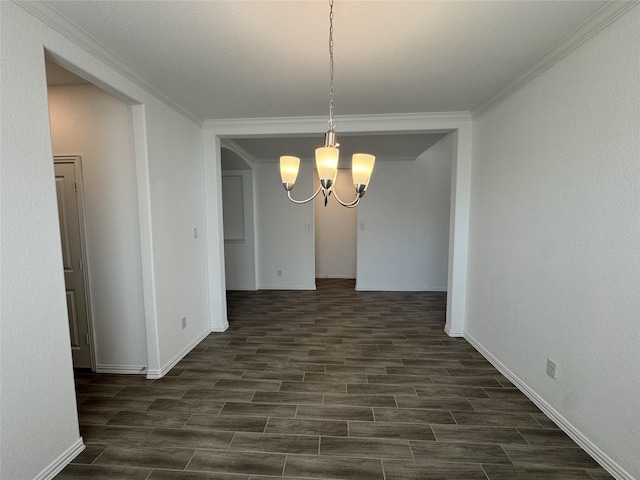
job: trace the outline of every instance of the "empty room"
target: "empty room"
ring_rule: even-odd
[[[640,9],[637,1],[217,1],[8,1],[1,1],[1,169],[0,476],[2,480],[70,479],[178,480],[640,480]]]

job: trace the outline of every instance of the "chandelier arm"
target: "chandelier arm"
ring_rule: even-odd
[[[354,201],[353,201],[349,203],[343,202],[339,197],[336,190],[334,188],[333,191],[335,198],[340,204],[341,205],[348,208],[352,208],[357,206],[362,196],[362,195],[357,194],[357,196]]]
[[[345,204],[343,203],[338,200],[339,203],[344,207],[349,208],[353,208],[357,207],[360,201],[360,197],[358,197],[353,203],[349,204]]]
[[[333,190],[337,202],[342,206],[348,208],[353,208],[357,206],[365,192],[367,184],[361,181],[367,182],[373,169],[374,155],[358,154],[367,157],[366,159],[358,157],[360,172],[357,178],[358,183],[354,184],[356,198],[350,202],[343,202],[333,189],[331,177],[335,178],[338,159],[327,153],[327,149],[333,148],[337,157],[339,144],[335,130],[334,109],[334,27],[333,23],[334,17],[334,0],[329,0],[329,34],[328,39],[329,61],[329,112],[328,129],[324,137],[324,147],[316,150],[316,164],[320,172],[320,167],[327,172],[326,178],[321,178],[321,185],[312,196],[304,200],[296,200],[292,198],[291,191],[294,185],[300,160],[296,157],[290,157],[296,160],[295,165],[290,162],[285,162],[285,168],[283,173],[283,159],[291,160],[285,156],[281,157],[281,176],[283,180],[283,185],[291,202],[298,204],[302,204],[312,201],[322,190],[324,198],[325,207]]]
[[[291,190],[287,191],[287,194],[290,201],[297,204],[302,204],[307,203],[314,199],[320,192],[322,189],[322,187],[319,187],[313,195],[307,199],[303,200],[297,200],[293,199],[291,195]]]

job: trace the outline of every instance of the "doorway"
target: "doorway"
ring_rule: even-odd
[[[63,264],[67,308],[72,355],[74,368],[89,368],[95,371],[95,360],[93,344],[93,330],[91,321],[86,254],[86,231],[84,215],[84,194],[80,156],[55,156],[54,160],[55,178]]]
[[[90,262],[90,268],[82,270],[90,286],[90,317],[89,342],[93,341],[94,370],[98,373],[117,373],[140,374],[148,366],[142,270],[142,261],[136,163],[136,150],[134,124],[136,112],[129,103],[78,77],[70,78],[71,73],[54,63],[47,62],[48,101],[53,156],[82,155],[82,182],[74,182],[80,187],[84,184],[84,214],[86,229],[86,257]],[[78,342],[86,344],[86,336],[78,324]],[[72,294],[67,297],[72,316],[81,309],[73,310]],[[72,319],[71,338],[75,337],[75,325]]]
[[[326,207],[323,195],[319,195],[314,199],[315,227],[315,266],[316,278],[334,278],[355,279],[357,274],[356,268],[357,260],[357,208],[344,208],[335,199],[333,195],[329,197]],[[350,169],[339,169],[334,187],[342,201],[351,201],[354,197]],[[320,183],[316,170],[314,173],[314,192],[319,187]]]
[[[225,273],[225,290],[256,290],[256,257],[255,250],[253,173],[251,164],[240,155],[232,150],[233,144],[229,142],[221,150],[221,177]]]

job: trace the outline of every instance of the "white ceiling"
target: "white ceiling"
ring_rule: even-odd
[[[107,48],[162,93],[198,119],[328,116],[329,77],[328,46],[328,1],[307,0],[123,1],[55,1],[45,2]],[[343,115],[475,111],[486,104],[600,10],[608,1],[508,1],[334,0],[335,115]],[[343,155],[351,148],[385,157],[415,158],[438,139],[438,135],[423,134],[409,136],[341,137]],[[291,151],[307,158],[322,141],[322,131],[314,138],[235,139],[253,161],[270,160]]]
[[[97,1],[53,1],[49,4],[153,82],[161,91],[199,119],[323,116],[328,114],[328,1]],[[335,0],[335,115],[462,111],[474,111],[606,4],[602,1],[372,1]]]

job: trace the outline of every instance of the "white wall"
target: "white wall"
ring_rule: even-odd
[[[356,278],[356,236],[357,208],[345,208],[340,205],[332,193],[326,206],[324,204],[324,196],[320,193],[314,201],[315,219],[315,258],[316,278]],[[334,185],[334,189],[343,202],[351,202],[355,197],[350,169],[339,169],[337,179]],[[316,171],[314,175],[314,184],[316,189],[321,185]]]
[[[513,374],[527,392],[543,404],[549,413],[621,479],[640,478],[640,400],[640,250],[637,243],[640,236],[640,97],[639,93],[640,9],[635,8],[587,41],[555,65],[475,121],[470,233],[467,337]],[[556,362],[559,379],[553,380],[544,373],[548,356]]]
[[[358,207],[357,290],[420,290],[447,291],[447,274],[449,239],[451,176],[453,157],[453,135],[447,135],[413,162],[401,161],[377,162],[367,191]]]
[[[11,2],[0,2],[2,79],[1,100],[1,235],[2,239],[0,285],[2,312],[0,327],[0,371],[2,387],[2,401],[0,406],[1,450],[0,478],[19,480],[50,476],[67,463],[82,447],[77,420],[57,214],[43,47],[85,73],[97,84],[143,105],[134,112],[136,172],[141,239],[141,251],[149,368],[159,373],[209,331],[205,270],[207,263],[203,238],[192,239],[192,228],[203,226],[202,139],[200,126],[173,110],[74,42],[71,35],[63,35],[25,11],[37,6],[27,3],[21,7]],[[189,317],[188,329],[179,329],[180,314]]]
[[[147,365],[146,340],[143,297],[137,195],[131,106],[92,85],[49,87],[49,109],[53,150],[54,155],[82,155],[85,202],[85,215],[91,307],[95,335],[96,361],[98,371],[138,373]]]
[[[61,456],[69,455],[81,449],[76,409],[62,262],[48,116],[45,68],[38,22],[25,21],[26,14],[13,4],[2,2],[0,33],[1,37],[0,62],[2,68],[0,152],[1,229],[0,234],[2,239],[0,281],[1,304],[0,343],[0,371],[2,399],[0,403],[0,478],[24,480],[33,478]]]
[[[244,226],[244,237],[242,241],[225,239],[224,251],[225,255],[225,273],[226,289],[231,290],[256,290],[256,282],[254,218],[253,175],[251,170],[227,170],[222,173],[223,177],[226,175],[240,177],[242,182],[242,204],[237,206],[243,210],[236,212],[242,217]]]
[[[261,163],[254,166],[256,219],[257,271],[257,289],[315,289],[314,219],[312,202],[300,206],[289,201],[282,185],[277,163]],[[293,199],[304,199],[312,194],[313,180],[312,164],[301,164],[299,176],[293,191]],[[281,271],[280,277],[277,270]]]
[[[163,374],[210,332],[208,308],[204,215],[204,204],[202,158],[202,128],[158,102],[149,102],[146,106],[146,119],[148,142],[151,219],[153,230],[154,264],[160,368],[157,374]],[[185,315],[187,319],[187,327],[182,329],[180,320]],[[198,237],[194,239],[194,227]]]
[[[84,167],[90,283],[96,339],[98,371],[111,371],[123,373],[139,373],[147,364],[146,339],[141,268],[140,240],[131,106],[93,86],[68,86],[49,88],[53,148],[55,155],[82,154]],[[172,111],[160,104],[155,118],[165,119],[154,124],[158,131],[151,140],[149,170],[151,201],[154,208],[152,222],[155,227],[155,253],[156,294],[163,292],[157,298],[158,338],[162,351],[155,373],[166,368],[187,345],[207,332],[206,275],[202,262],[204,257],[201,164],[201,129],[180,116],[170,119]],[[187,328],[182,330],[180,318],[187,316]],[[198,230],[198,238],[194,238],[194,228]],[[155,106],[147,105],[147,113]],[[153,122],[149,131],[154,133]]]
[[[357,209],[344,209],[330,196],[328,207],[318,206],[322,199],[315,199],[315,235],[313,203],[297,206],[288,200],[280,181],[277,163],[264,163],[254,166],[256,215],[257,289],[315,289],[315,276],[351,278],[356,274],[353,258],[355,248],[339,240],[335,246],[321,237],[328,232],[334,244],[338,234],[356,235],[354,224],[358,224],[357,237],[357,290],[447,290],[451,183],[451,170],[454,159],[454,135],[448,135],[413,162],[377,162],[370,187]],[[303,163],[292,197],[302,199],[312,194],[313,164]],[[347,171],[338,181],[343,201],[353,197],[350,175]],[[358,219],[340,216],[345,211]],[[332,209],[338,210],[337,218]]]

